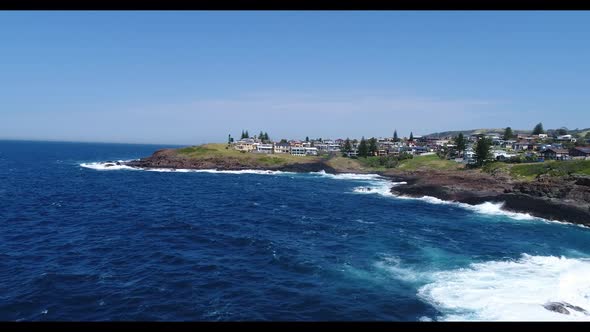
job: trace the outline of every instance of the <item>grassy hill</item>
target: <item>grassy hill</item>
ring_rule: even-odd
[[[214,143],[197,146],[193,146],[182,148],[175,151],[180,156],[188,158],[206,161],[214,161],[218,159],[231,160],[235,160],[236,162],[250,165],[254,164],[262,166],[281,166],[287,164],[310,163],[321,161],[323,157],[307,156],[303,157],[299,156],[295,156],[288,154],[262,154],[241,152],[231,148],[226,148],[228,144]]]
[[[508,174],[515,179],[529,181],[533,180],[540,175],[558,176],[575,175],[590,175],[590,160],[571,160],[567,161],[548,161],[540,163],[511,164],[496,162],[484,166],[483,171],[490,173],[501,172]]]

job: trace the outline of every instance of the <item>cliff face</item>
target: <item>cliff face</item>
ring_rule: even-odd
[[[504,209],[515,212],[528,213],[534,216],[552,220],[564,221],[586,225],[590,225],[590,177],[584,176],[550,177],[542,177],[530,182],[516,181],[508,177],[500,175],[495,176],[475,171],[466,171],[444,172],[436,171],[405,173],[398,173],[392,176],[398,181],[406,181],[408,185],[402,185],[392,188],[392,193],[414,197],[431,196],[441,199],[455,201],[474,205],[486,202],[504,202]]]
[[[188,158],[178,154],[174,149],[163,149],[155,152],[152,156],[124,163],[129,166],[144,168],[162,168],[185,169],[206,169],[229,170],[243,170],[247,169],[262,170],[272,170],[298,172],[315,172],[323,170],[329,173],[336,173],[337,171],[323,161],[315,161],[273,165],[262,164],[254,159],[217,156],[213,156],[205,158]]]

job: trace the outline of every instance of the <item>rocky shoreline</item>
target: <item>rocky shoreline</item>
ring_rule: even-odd
[[[197,169],[240,170],[248,169],[299,172],[314,172],[323,171],[334,174],[341,173],[376,173],[397,182],[404,182],[408,184],[396,186],[391,189],[392,194],[414,197],[432,196],[442,200],[459,202],[474,205],[486,202],[503,202],[503,209],[514,212],[525,213],[541,218],[590,226],[590,176],[541,177],[529,182],[517,181],[503,174],[489,174],[474,170],[439,171],[438,170],[404,171],[394,169],[383,172],[366,172],[355,169],[337,169],[327,164],[327,160],[272,166],[262,166],[254,162],[225,158],[192,159],[179,156],[174,150],[165,149],[154,152],[153,156],[123,163],[128,166],[142,168]]]
[[[414,197],[432,196],[444,200],[476,205],[486,202],[504,202],[502,209],[513,212],[524,213],[541,218],[590,226],[590,177],[580,176],[556,177],[557,178],[542,177],[530,182],[518,181],[502,176],[495,176],[475,171],[466,170],[448,172],[434,171],[406,173],[399,173],[389,176],[395,181],[406,181],[407,185],[396,186],[391,189],[393,194]]]

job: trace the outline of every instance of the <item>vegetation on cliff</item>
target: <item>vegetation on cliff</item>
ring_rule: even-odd
[[[542,175],[545,175],[553,177],[559,176],[580,175],[590,175],[590,160],[571,160],[567,161],[551,161],[521,164],[511,164],[496,162],[483,166],[483,171],[492,174],[496,174],[500,172],[510,175],[513,178],[518,180],[531,181]]]

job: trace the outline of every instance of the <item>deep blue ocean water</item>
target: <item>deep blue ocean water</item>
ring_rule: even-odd
[[[95,162],[141,158],[164,146],[142,145],[0,141],[0,320],[93,320],[190,320],[304,320],[309,321],[360,320],[364,321],[469,320],[589,320],[590,316],[574,312],[568,316],[547,311],[542,305],[548,301],[566,301],[590,310],[590,229],[502,212],[497,205],[487,204],[471,208],[430,199],[402,199],[387,194],[391,183],[376,176],[277,173],[268,174],[209,172],[163,172],[99,167]]]

